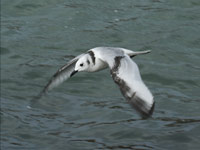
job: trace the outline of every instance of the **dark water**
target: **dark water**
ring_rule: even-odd
[[[196,150],[200,148],[200,24],[200,0],[103,0],[99,1],[89,0],[14,0],[1,0],[1,150],[61,150],[65,149],[70,150],[113,149],[130,149],[143,150],[156,149],[163,150],[167,149],[180,150]],[[63,84],[42,98],[38,107],[31,109],[27,108],[32,98],[37,95],[54,72],[74,56],[96,46],[110,46],[123,47],[134,50],[142,50],[151,49],[153,53],[134,58],[140,69],[143,79],[153,93],[156,103],[156,107],[152,119],[142,120],[126,102],[109,75],[109,70],[95,73],[81,73]]]

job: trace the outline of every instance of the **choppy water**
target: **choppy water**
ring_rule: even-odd
[[[154,149],[196,150],[200,148],[200,20],[200,0],[103,0],[99,1],[89,0],[14,0],[1,0],[1,107],[1,150],[26,150],[31,149],[36,150],[64,150],[121,149],[135,149],[139,150]],[[32,109],[27,108],[33,96],[37,95],[54,72],[74,56],[96,46],[115,46],[128,48],[134,50],[152,49],[152,53],[134,58],[140,68],[143,79],[154,95],[156,103],[153,119],[142,120],[126,102],[109,75],[109,70],[95,73],[81,73],[63,84],[42,98],[39,106]]]

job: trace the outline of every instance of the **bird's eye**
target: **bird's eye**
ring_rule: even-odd
[[[82,68],[83,64],[83,63],[81,63],[80,65]]]

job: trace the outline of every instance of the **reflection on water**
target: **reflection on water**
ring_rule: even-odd
[[[39,149],[43,150],[64,149],[76,150],[91,149],[135,149],[139,150],[160,149],[174,149],[178,150],[191,149],[199,149],[200,114],[199,95],[200,82],[199,77],[200,37],[199,16],[200,2],[196,0],[168,1],[164,0],[134,1],[76,1],[60,0],[10,1],[2,1],[1,36],[1,134],[1,149]],[[30,109],[31,101],[41,90],[58,68],[77,55],[97,46],[117,46],[135,50],[142,50],[151,49],[152,53],[147,55],[134,58],[141,71],[142,78],[151,90],[155,98],[156,104],[155,111],[151,119],[145,120],[141,119],[135,111],[129,106],[112,80],[108,70],[90,74],[84,73],[77,75],[43,97]]]

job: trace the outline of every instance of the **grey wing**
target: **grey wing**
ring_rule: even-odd
[[[78,60],[81,56],[85,55],[86,54],[81,54],[70,61],[65,65],[62,67],[52,76],[50,80],[47,84],[39,94],[39,95],[36,96],[31,99],[30,104],[31,105],[26,107],[30,108],[34,107],[38,104],[38,100],[47,92],[55,87],[59,85],[69,78],[70,77],[72,72],[74,71],[75,65]]]
[[[60,68],[52,77],[45,87],[44,88],[40,94],[41,95],[42,95],[55,87],[59,85],[69,78],[70,78],[71,73],[74,71],[75,65],[78,60],[81,56],[85,55],[86,54],[81,54],[70,61],[65,65]]]
[[[151,93],[147,87],[146,87],[141,78],[138,67],[137,66],[130,58],[130,57],[126,55],[124,56],[119,56],[114,58],[114,62],[115,61],[113,66],[110,66],[111,72],[112,77],[115,82],[120,88],[120,90],[123,95],[127,100],[130,105],[140,113],[143,118],[147,118],[151,116],[153,112],[154,108],[154,102],[153,97]]]

